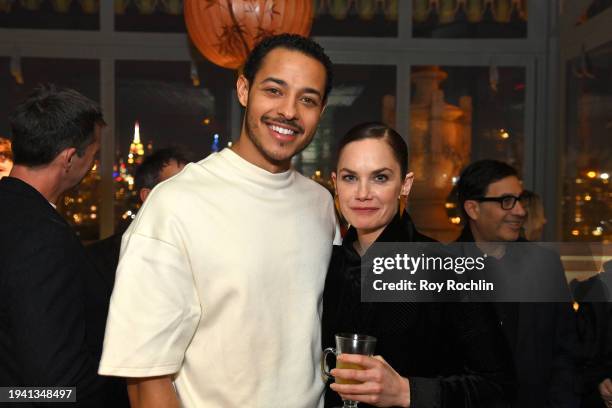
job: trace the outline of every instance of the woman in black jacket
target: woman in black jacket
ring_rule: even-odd
[[[360,382],[356,384],[333,384],[326,390],[325,403],[327,407],[341,405],[340,397],[380,407],[401,406],[416,408],[423,407],[505,407],[512,398],[514,387],[510,354],[505,341],[498,329],[490,307],[473,303],[361,303],[361,258],[374,242],[415,242],[432,240],[417,231],[407,213],[400,216],[398,196],[408,196],[414,175],[407,172],[407,146],[399,134],[381,123],[367,123],[353,127],[339,144],[337,170],[332,176],[341,212],[351,226],[341,247],[335,247],[325,286],[323,314],[323,347],[334,346],[334,333],[362,333],[378,338],[375,357],[343,354],[337,359],[362,366],[364,370],[332,369],[333,377]]]

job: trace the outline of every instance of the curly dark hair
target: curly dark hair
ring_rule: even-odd
[[[136,170],[135,175],[135,184],[138,189],[147,188],[151,189],[160,182],[160,176],[164,167],[169,164],[172,160],[176,161],[178,165],[185,165],[191,161],[181,148],[177,146],[172,146],[165,148],[156,150],[151,155],[147,156]]]
[[[478,197],[482,197],[486,195],[488,190],[489,185],[510,176],[519,177],[517,170],[511,166],[501,161],[489,159],[485,159],[474,162],[467,166],[461,173],[457,186],[457,195],[460,209],[463,209],[465,201]]]
[[[323,97],[325,102],[332,88],[333,78],[332,62],[326,54],[323,48],[316,42],[308,38],[294,34],[281,34],[265,38],[256,45],[250,53],[245,63],[243,73],[246,79],[251,83],[259,70],[264,59],[268,53],[277,48],[283,48],[289,50],[300,52],[319,61],[324,66],[326,73],[326,78],[325,91]]]

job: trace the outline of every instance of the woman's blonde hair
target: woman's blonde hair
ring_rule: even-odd
[[[528,199],[528,204],[526,209],[527,215],[523,226],[523,230],[525,238],[530,241],[537,241],[541,240],[542,230],[543,226],[546,222],[544,211],[543,202],[541,198],[537,193],[525,190],[523,193]]]

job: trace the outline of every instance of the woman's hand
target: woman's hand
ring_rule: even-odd
[[[599,384],[599,390],[600,394],[606,405],[606,407],[612,407],[612,381],[609,377]]]
[[[356,364],[364,368],[363,370],[334,368],[330,373],[336,378],[336,382],[331,384],[331,389],[339,393],[342,399],[362,402],[379,407],[390,407],[394,406],[405,407],[410,407],[410,391],[408,379],[401,376],[380,356],[371,357],[363,355],[349,354],[342,354],[337,358],[337,362]],[[357,381],[361,384],[338,384],[338,379]]]

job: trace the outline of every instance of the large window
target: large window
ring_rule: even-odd
[[[567,65],[568,104],[567,109],[567,140],[565,154],[565,172],[563,182],[564,191],[562,204],[563,224],[562,234],[565,241],[597,241],[610,242],[612,238],[612,190],[610,179],[612,172],[612,84],[612,42],[591,53],[588,57],[582,56],[570,61]]]
[[[156,149],[172,146],[181,147],[195,161],[202,159],[213,150],[223,148],[232,140],[231,129],[231,106],[235,75],[232,71],[219,68],[203,60],[198,63],[162,61],[116,61],[116,120],[115,141],[116,151],[113,168],[115,217],[116,226],[130,220],[140,205],[134,180],[134,170],[145,156]]]
[[[521,172],[523,163],[525,105],[525,72],[523,68],[495,67],[419,66],[412,69],[411,125],[409,142],[410,168],[415,174],[415,180],[410,199],[411,209],[418,227],[425,232],[439,239],[447,241],[456,238],[461,220],[452,192],[455,183],[462,169],[472,161],[483,159],[497,159],[509,163]]]

